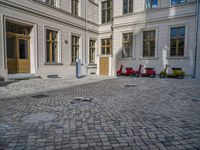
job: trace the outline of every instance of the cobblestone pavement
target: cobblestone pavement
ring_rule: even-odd
[[[92,149],[99,150],[103,149],[130,150],[148,149],[155,150],[171,150],[175,149],[182,150],[196,150],[200,149],[200,81],[195,80],[157,79],[117,78],[94,83],[87,84],[51,91],[37,95],[32,95],[15,98],[4,99],[0,100],[0,149],[14,149],[18,150],[23,149],[43,149],[47,150],[56,149],[83,149],[88,150]]]
[[[111,78],[113,77],[101,76],[88,76],[78,79],[74,77],[71,77],[67,79],[60,79],[62,78],[54,79],[38,79],[24,80],[12,82],[0,82],[0,99],[26,95],[41,92],[45,92],[57,89],[60,89],[77,85],[96,82]]]

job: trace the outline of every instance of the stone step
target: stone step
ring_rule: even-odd
[[[36,76],[35,74],[9,74],[8,76],[8,80],[26,80],[31,79],[42,78],[40,76]]]

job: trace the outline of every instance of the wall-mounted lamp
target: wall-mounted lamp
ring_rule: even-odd
[[[68,42],[69,41],[65,40],[65,43],[68,44]]]

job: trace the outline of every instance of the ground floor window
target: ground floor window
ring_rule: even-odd
[[[101,54],[103,55],[107,55],[112,54],[112,45],[111,38],[107,38],[109,39],[102,39],[101,42]]]
[[[156,31],[154,30],[150,30],[148,31],[143,31],[143,57],[155,57],[155,51],[156,37],[155,38]]]
[[[57,56],[58,58],[58,32],[56,31],[52,31],[54,30],[47,29],[46,32],[46,62],[51,63],[57,63],[58,61]]]
[[[122,43],[123,47],[122,52],[122,58],[131,58],[132,57],[132,53],[133,49],[132,50],[133,46],[133,33],[124,33],[123,35],[123,39]]]
[[[71,42],[72,46],[71,61],[72,63],[76,63],[76,59],[79,58],[79,39],[80,37],[73,35],[72,34],[72,38]]]
[[[90,40],[89,43],[89,63],[95,63],[95,42],[96,44],[95,40]]]
[[[181,27],[175,27],[171,28],[171,34],[170,38],[171,36],[170,45],[170,56],[184,56],[185,39],[185,27],[183,26]]]

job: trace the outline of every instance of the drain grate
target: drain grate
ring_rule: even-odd
[[[128,87],[136,87],[138,85],[134,84],[126,84],[123,86]]]
[[[89,97],[75,97],[74,100],[71,101],[71,104],[73,104],[85,102],[92,102],[93,98]]]
[[[32,98],[37,98],[37,99],[41,98],[45,98],[50,96],[49,95],[41,94],[39,95],[32,96]]]
[[[190,101],[195,102],[200,102],[200,99],[194,98]]]

